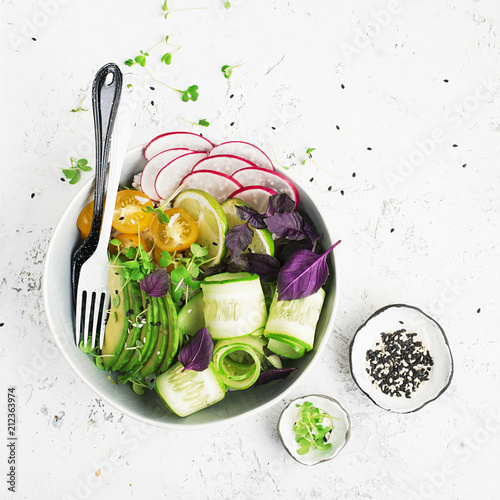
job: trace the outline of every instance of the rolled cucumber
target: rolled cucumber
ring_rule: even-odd
[[[205,320],[205,325],[214,339],[222,339],[233,338],[248,335],[259,335],[263,332],[267,317],[267,312],[261,283],[258,275],[245,272],[233,273],[228,272],[206,277],[202,283],[204,307],[203,311]]]
[[[224,398],[226,391],[226,387],[221,381],[212,362],[206,370],[202,371],[185,370],[181,363],[177,362],[166,372],[156,377],[155,387],[157,392],[164,403],[171,411],[181,417],[185,417],[210,406],[218,402]]]
[[[277,291],[273,298],[264,332],[264,336],[271,339],[268,346],[269,349],[277,354],[287,357],[295,358],[300,357],[304,354],[303,350],[307,352],[313,348],[316,326],[319,319],[325,296],[324,289],[319,289],[316,293],[302,299],[298,299],[289,301],[279,301]],[[272,339],[281,343],[271,342]],[[284,354],[285,350],[289,355]]]

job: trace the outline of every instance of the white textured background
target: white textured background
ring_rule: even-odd
[[[6,433],[6,389],[15,384],[18,392],[18,493],[7,494],[7,448],[0,446],[0,498],[45,499],[167,498],[172,499],[329,498],[350,499],[498,499],[498,467],[500,460],[499,324],[500,108],[500,5],[497,0],[398,0],[234,1],[231,10],[222,9],[223,0],[170,0],[170,8],[202,7],[206,9],[173,13],[164,21],[159,0],[124,0],[117,2],[62,0],[22,1],[2,0],[0,7],[2,185],[1,191],[0,254],[3,271],[0,278],[0,437]],[[155,45],[168,33],[173,44],[182,46],[168,68],[159,62],[164,46],[152,50],[149,65],[158,78],[178,88],[199,84],[199,102],[182,103],[178,94],[152,81],[145,70],[135,65],[133,71],[143,78],[147,97],[130,146],[140,145],[162,131],[185,129],[203,133],[215,140],[250,140],[261,146],[314,194],[343,242],[336,252],[340,280],[339,311],[328,347],[313,372],[288,398],[255,418],[210,431],[172,432],[141,426],[98,399],[74,374],[56,348],[46,323],[41,296],[42,263],[54,226],[79,187],[61,182],[60,167],[68,164],[70,155],[94,159],[92,112],[71,113],[83,90],[85,107],[90,108],[89,87],[97,69],[111,60],[120,63]],[[447,333],[455,360],[455,377],[448,392],[416,414],[396,415],[377,408],[357,389],[348,371],[348,345],[357,327],[376,309],[394,301],[419,306],[439,321]],[[313,392],[336,397],[352,415],[352,440],[332,462],[308,469],[288,458],[276,435],[276,421],[289,399]],[[220,71],[221,65],[243,63],[227,81]],[[315,147],[314,163],[302,165],[307,147]],[[212,122],[208,130],[187,124],[203,118]]]

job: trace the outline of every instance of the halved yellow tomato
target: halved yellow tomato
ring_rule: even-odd
[[[80,231],[82,240],[84,240],[89,236],[91,227],[93,213],[94,207],[94,201],[92,201],[84,207],[79,216],[77,220],[77,226]]]
[[[146,207],[153,208],[153,204],[149,197],[143,193],[135,190],[123,190],[118,192],[116,201],[112,224],[114,228],[123,233],[130,234],[137,234],[139,231],[144,230],[150,225],[155,213],[147,211]]]
[[[195,220],[185,209],[179,208],[174,208],[164,211],[169,219],[169,223],[163,223],[159,221],[158,217],[154,218],[151,226],[151,230],[155,238],[156,245],[162,250],[166,250],[169,252],[181,251],[190,247],[191,243],[195,242],[198,236],[198,227]]]
[[[129,234],[121,233],[113,238],[122,242],[119,248],[121,250],[126,249],[130,247],[138,248],[140,243],[145,251],[148,252],[150,251],[150,246],[147,241],[142,238],[143,237],[139,238],[137,234]],[[117,246],[113,245],[109,245],[109,251],[112,253],[117,253]]]

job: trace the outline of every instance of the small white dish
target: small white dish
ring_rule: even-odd
[[[393,304],[376,311],[356,332],[350,346],[350,365],[353,378],[361,390],[377,405],[386,410],[401,413],[407,413],[417,411],[430,402],[438,398],[450,385],[453,373],[453,361],[447,338],[441,326],[432,318],[416,307],[403,304]],[[402,331],[417,335],[413,338],[421,343],[432,358],[432,365],[429,371],[428,379],[421,382],[415,390],[410,392],[409,397],[405,395],[398,397],[383,391],[380,384],[368,374],[368,351],[382,349],[381,333],[391,333]],[[399,373],[389,380],[402,380]],[[415,364],[418,370],[422,364]]]
[[[348,414],[338,401],[326,395],[317,395],[313,394],[293,400],[282,412],[278,422],[278,434],[285,448],[292,458],[298,462],[304,465],[312,466],[332,459],[340,452],[347,443],[350,437],[350,419]],[[331,447],[327,450],[321,450],[311,447],[308,453],[300,456],[297,452],[298,448],[300,447],[296,441],[296,435],[293,427],[299,418],[300,410],[299,406],[306,402],[309,402],[322,411],[326,413],[333,418],[333,430],[327,438],[325,443],[330,443]]]

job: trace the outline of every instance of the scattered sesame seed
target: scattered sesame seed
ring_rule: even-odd
[[[309,182],[313,182],[314,181],[314,177],[310,178]]]
[[[234,126],[234,123],[236,122],[232,122],[231,121],[230,126]]]
[[[234,94],[232,94],[231,93],[230,98],[233,98],[234,96]]]
[[[367,147],[367,150],[371,151],[373,149],[371,147]]]
[[[35,193],[32,193],[31,196],[32,200],[35,196]]]
[[[344,195],[344,190],[341,190],[340,192],[343,197]]]
[[[337,124],[336,126],[336,129],[339,130],[340,130],[340,128]]]
[[[155,87],[150,86],[150,88],[153,92],[155,89]]]
[[[457,144],[453,144],[453,148],[454,146],[455,148],[459,146]]]
[[[329,186],[328,189],[328,191],[331,191],[332,190],[332,186]]]
[[[151,105],[154,106],[154,102],[155,101],[151,100]]]
[[[273,126],[271,126],[272,131],[273,130],[275,130],[277,129]]]
[[[65,182],[65,178],[60,177],[62,178],[59,179],[63,182]]]
[[[462,165],[462,168],[464,168],[468,165],[466,163]]]
[[[393,233],[395,229],[393,228],[391,228],[390,232]]]
[[[5,323],[1,322],[3,323],[0,323],[0,327],[3,327]]]
[[[353,171],[352,177],[355,178],[356,177],[356,173],[354,172]]]
[[[341,84],[341,88],[344,89],[345,89],[345,88],[344,84]]]
[[[38,40],[36,38],[32,37],[32,40],[36,42]]]
[[[477,311],[478,315],[481,311],[481,308],[478,308]],[[0,325],[1,326],[4,324]]]
[[[447,79],[442,80],[446,83],[447,83],[450,81]]]

